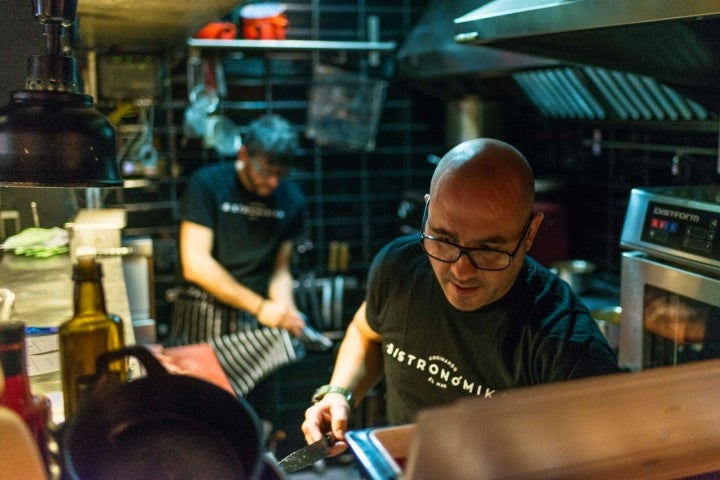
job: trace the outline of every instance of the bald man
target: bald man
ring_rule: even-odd
[[[366,297],[349,326],[343,340],[329,385],[319,388],[301,426],[309,444],[330,429],[338,441],[330,452],[336,455],[347,448],[344,437],[351,408],[385,375],[388,422],[395,424],[410,423],[422,408],[450,403],[463,396],[477,396],[490,400],[508,389],[570,379],[619,372],[616,357],[586,308],[568,285],[527,255],[543,220],[542,212],[533,212],[534,184],[533,171],[521,153],[511,146],[494,139],[478,139],[462,143],[448,152],[436,166],[427,196],[421,233],[394,239],[379,252],[370,268]]]

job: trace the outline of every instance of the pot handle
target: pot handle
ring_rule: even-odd
[[[107,352],[98,356],[96,360],[96,374],[100,375],[108,370],[108,367],[111,362],[130,356],[137,358],[146,371],[148,376],[152,376],[169,375],[169,373],[155,356],[146,347],[134,345]]]

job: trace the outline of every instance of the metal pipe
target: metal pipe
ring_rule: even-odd
[[[224,40],[188,38],[187,45],[191,47],[249,50],[339,50],[372,51],[393,51],[396,47],[396,42],[391,41],[383,42],[338,41],[300,40]]]
[[[587,139],[582,141],[583,146],[589,147],[593,145],[598,145],[604,148],[608,148],[620,150],[640,150],[656,152],[668,152],[674,154],[681,150],[684,154],[701,155],[714,156],[718,155],[718,150],[711,148],[670,145],[647,144],[636,142],[624,142],[607,140],[605,141],[599,141],[591,139]]]

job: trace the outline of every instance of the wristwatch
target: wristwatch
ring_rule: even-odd
[[[352,408],[353,404],[352,401],[353,397],[352,392],[342,387],[331,385],[323,385],[316,390],[313,395],[311,399],[312,403],[314,404],[320,401],[326,394],[331,393],[338,393],[344,396],[347,401]]]

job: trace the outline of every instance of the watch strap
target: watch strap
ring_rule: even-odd
[[[347,401],[352,408],[353,403],[352,402],[353,397],[352,392],[342,387],[337,386],[333,385],[323,385],[316,390],[313,395],[311,400],[313,404],[319,402],[323,397],[329,393],[338,393],[344,396]]]

